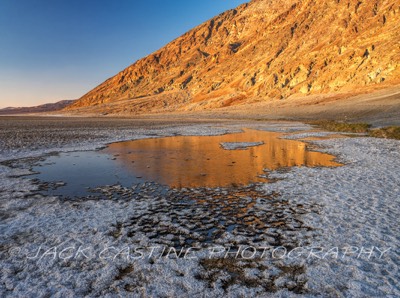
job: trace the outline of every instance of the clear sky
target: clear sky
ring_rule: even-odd
[[[0,0],[0,108],[11,106],[29,106],[66,99],[78,98],[108,78],[114,75],[137,60],[155,51],[192,28],[220,13],[248,1],[244,0],[171,0],[148,0],[144,1],[134,0]]]

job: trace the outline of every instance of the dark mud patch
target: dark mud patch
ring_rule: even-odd
[[[204,259],[199,262],[200,269],[195,278],[206,282],[211,289],[220,284],[224,291],[228,291],[229,287],[238,285],[249,288],[261,288],[263,292],[270,293],[275,293],[280,290],[286,289],[297,294],[306,294],[308,291],[306,286],[307,280],[305,274],[307,269],[302,265],[289,265],[277,264],[268,266],[264,264],[262,259],[242,260],[231,258],[221,258],[217,259]]]
[[[319,213],[321,207],[315,204],[303,205],[295,204],[289,201],[281,199],[278,193],[265,194],[257,184],[244,187],[219,188],[169,189],[154,183],[144,183],[133,187],[128,188],[117,185],[97,188],[98,199],[114,200],[120,202],[134,200],[146,208],[139,210],[131,210],[127,219],[122,220],[118,219],[111,229],[109,235],[117,239],[125,238],[134,240],[141,236],[148,238],[152,245],[161,245],[180,249],[186,247],[201,247],[217,243],[224,243],[224,238],[231,238],[230,243],[235,246],[266,244],[273,246],[283,246],[289,249],[301,245],[309,244],[310,238],[315,231],[302,221],[302,216],[310,212]]]

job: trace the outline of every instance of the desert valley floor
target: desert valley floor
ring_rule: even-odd
[[[132,119],[39,117],[1,117],[0,122],[0,253],[1,261],[0,296],[39,297],[114,296],[131,297],[197,297],[220,296],[239,297],[256,296],[293,297],[297,295],[331,297],[400,297],[400,247],[400,141],[379,139],[353,134],[340,135],[319,130],[301,122],[239,120],[150,118]],[[214,149],[208,157],[204,145],[210,141]],[[68,187],[74,183],[82,188],[74,194]],[[78,167],[87,161],[93,171],[84,172],[88,167]],[[177,168],[170,169],[172,158]],[[197,148],[192,153],[186,148]],[[196,171],[203,164],[205,169]]]

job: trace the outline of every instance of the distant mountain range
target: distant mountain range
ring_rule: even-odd
[[[349,92],[364,93],[400,84],[400,2],[396,0],[370,0],[366,1],[352,0],[341,1],[311,0],[253,0],[234,9],[227,11],[196,27],[159,50],[133,64],[95,88],[67,107],[66,111],[84,113],[93,109],[97,112],[138,114],[157,111],[161,112],[179,110],[188,111],[219,108],[254,101],[290,100],[294,97]]]
[[[32,107],[9,107],[2,109],[0,109],[0,115],[5,115],[24,114],[39,113],[48,112],[52,112],[61,110],[75,102],[75,100],[64,100],[54,103],[50,103]]]

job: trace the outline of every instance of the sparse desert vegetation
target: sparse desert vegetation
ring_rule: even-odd
[[[365,134],[372,137],[390,139],[400,139],[400,126],[393,126],[378,128],[373,128],[371,124],[365,123],[356,123],[342,122],[331,120],[317,120],[315,121],[309,121],[310,124],[318,127],[325,130],[337,132],[352,133],[358,133]]]

